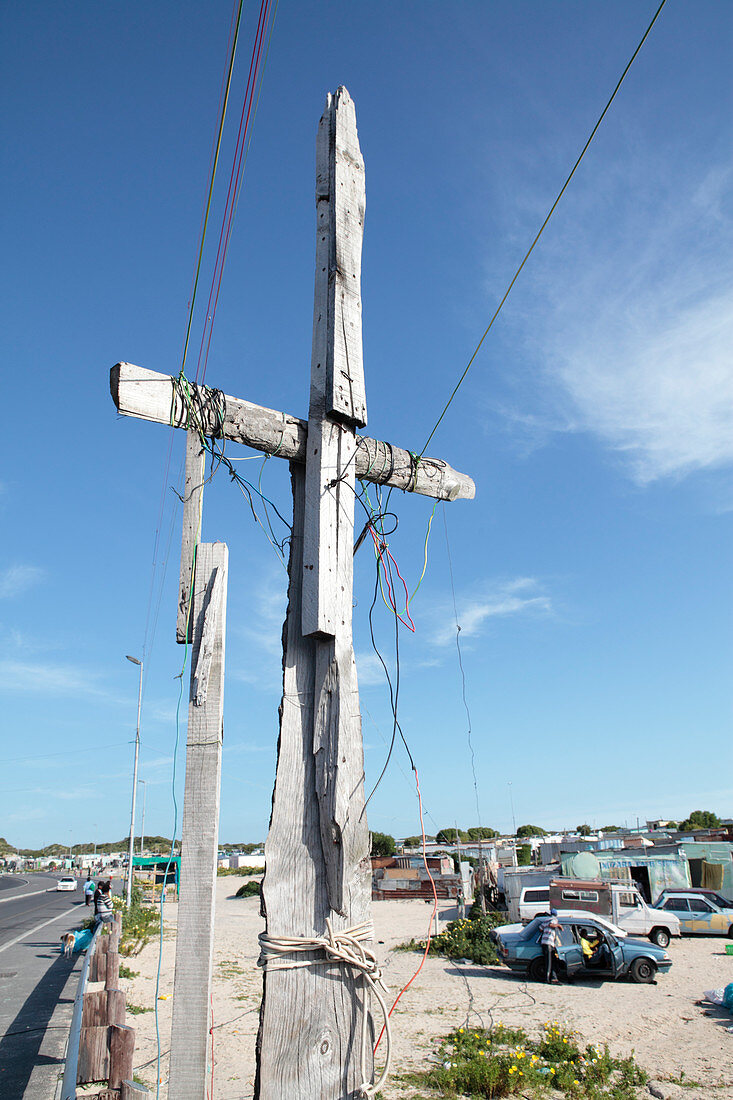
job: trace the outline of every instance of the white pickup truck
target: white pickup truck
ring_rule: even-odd
[[[551,908],[585,910],[605,917],[631,935],[647,937],[659,947],[666,948],[672,936],[680,937],[681,933],[680,921],[673,914],[649,906],[635,885],[615,882],[585,881],[557,879],[550,882],[549,897]]]
[[[591,880],[553,879],[548,887],[530,886],[523,889],[519,901],[519,917],[523,924],[544,913],[549,913],[550,909],[587,911],[611,921],[632,936],[647,937],[660,947],[666,948],[672,936],[681,936],[680,921],[671,913],[649,906],[634,884]]]

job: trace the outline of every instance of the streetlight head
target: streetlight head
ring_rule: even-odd
[[[137,665],[141,665],[142,664],[141,660],[129,655],[126,655],[126,659],[131,662]]]

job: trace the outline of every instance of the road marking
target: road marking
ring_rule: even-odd
[[[73,913],[79,912],[77,908],[73,908],[58,914],[22,934],[0,947],[0,953],[28,937],[39,931],[51,923]]]
[[[4,902],[26,898],[49,892],[56,892],[56,888],[51,887],[46,889],[17,894],[11,897],[4,897],[0,898],[0,905]]]

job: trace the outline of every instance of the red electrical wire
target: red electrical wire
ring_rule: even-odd
[[[214,1038],[213,1034],[214,1028],[213,999],[213,992],[210,995],[210,1005],[211,1025],[209,1031],[211,1039],[211,1100],[214,1100]]]
[[[382,575],[386,585],[389,598],[388,604],[400,622],[409,630],[414,633],[416,628],[414,623],[409,613],[409,593],[405,582],[400,573],[396,562],[386,544],[379,540],[373,527],[370,527],[370,532],[374,542],[379,568],[381,564],[383,571]],[[398,611],[391,581],[391,568],[385,564],[384,555],[386,554],[405,590],[405,613],[409,622],[406,622]]]
[[[417,977],[422,969],[429,950],[432,938],[432,928],[438,904],[438,900],[434,880],[428,867],[426,849],[426,838],[424,826],[422,802],[417,770],[415,766],[413,769],[415,776],[418,799],[423,857],[424,864],[431,886],[433,893],[434,902],[430,917],[426,943],[424,952],[418,968],[396,997],[388,1014],[389,1019],[401,997]],[[383,1035],[386,1026],[384,1024],[373,1049],[375,1054]]]
[[[415,625],[409,613],[409,592],[406,583],[402,577],[396,562],[390,551],[387,548],[387,554],[391,562],[394,567],[398,577],[404,588],[405,594],[405,613],[409,621],[410,626],[408,628],[415,632]]]

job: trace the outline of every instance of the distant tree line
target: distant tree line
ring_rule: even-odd
[[[439,830],[435,837],[436,843],[453,844],[458,842],[463,843],[474,843],[480,840],[491,839],[500,836],[499,832],[489,827],[481,826],[470,827],[465,830],[454,827],[449,827]]]
[[[679,822],[677,827],[679,831],[686,832],[702,829],[718,828],[721,824],[719,817],[710,811],[694,810],[689,817],[683,821]]]

